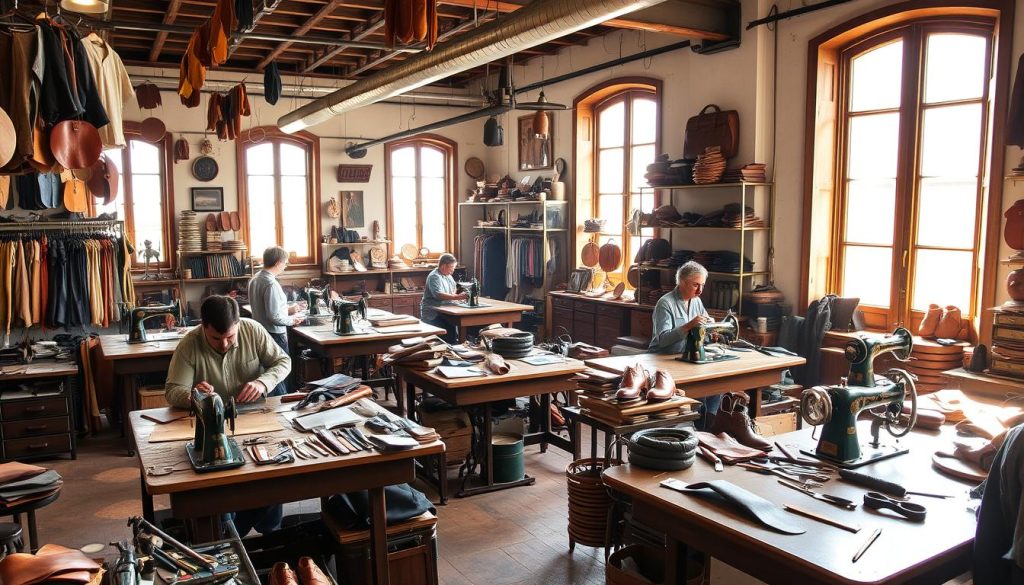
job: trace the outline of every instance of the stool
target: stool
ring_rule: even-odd
[[[0,517],[7,516],[13,516],[15,523],[19,526],[23,526],[21,518],[21,514],[26,514],[28,518],[28,527],[30,546],[30,552],[34,554],[39,549],[35,512],[36,510],[46,506],[58,499],[60,495],[60,488],[57,491],[43,498],[11,507],[0,507]],[[21,550],[24,552],[24,543],[22,538]]]
[[[18,551],[23,546],[22,535],[22,530],[21,526],[15,523],[0,523],[0,552],[0,560],[10,554]]]
[[[437,519],[433,513],[427,511],[415,518],[387,527],[387,552],[391,581],[405,585],[438,585],[436,529]],[[338,575],[345,574],[347,582],[358,585],[371,584],[372,568],[369,552],[370,530],[351,530],[342,528],[338,521],[326,506],[321,505],[322,520],[329,534],[336,544],[335,565]]]

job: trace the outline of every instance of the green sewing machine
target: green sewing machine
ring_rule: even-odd
[[[705,350],[708,336],[713,333],[732,341],[738,337],[739,329],[739,323],[737,317],[729,311],[722,321],[703,324],[689,330],[686,337],[682,353],[678,360],[696,364],[705,364],[739,358],[735,355],[722,353],[713,354],[710,358]]]
[[[179,326],[184,324],[184,316],[179,300],[175,299],[171,304],[159,306],[136,306],[131,309],[129,315],[129,332],[127,342],[131,344],[143,343],[153,340],[160,340],[160,334],[147,333],[145,321],[154,317],[171,316]]]
[[[186,444],[186,453],[195,471],[199,473],[235,468],[245,464],[244,456],[237,442],[224,433],[225,418],[229,420],[231,431],[234,432],[237,413],[234,398],[230,398],[226,408],[222,397],[216,393],[208,394],[193,388],[191,395],[191,412],[195,417],[195,440]]]
[[[803,452],[848,469],[909,452],[898,445],[881,445],[879,437],[883,425],[891,436],[898,438],[906,435],[916,423],[917,409],[917,394],[913,377],[903,369],[891,369],[883,375],[874,375],[873,360],[880,355],[891,352],[898,361],[908,361],[913,348],[913,336],[907,329],[899,327],[889,336],[863,336],[848,342],[845,348],[845,357],[850,363],[849,375],[837,385],[817,386],[804,390],[801,399],[801,413],[805,421],[814,426],[823,425],[817,448],[812,452],[808,450]],[[856,423],[859,414],[866,409],[871,417],[871,443],[862,446],[858,439]],[[909,397],[911,405],[909,416],[903,414],[904,404]]]

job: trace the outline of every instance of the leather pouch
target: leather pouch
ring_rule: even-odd
[[[683,158],[695,158],[704,152],[706,148],[716,146],[720,147],[721,154],[726,158],[730,158],[736,154],[738,146],[739,124],[738,112],[734,110],[722,111],[716,104],[709,104],[703,108],[699,114],[690,118],[687,122],[685,130],[683,153]]]
[[[102,150],[102,143],[98,132],[92,124],[79,120],[66,120],[55,125],[50,134],[50,146],[56,160],[64,167],[68,169],[82,169],[90,167],[98,161]]]

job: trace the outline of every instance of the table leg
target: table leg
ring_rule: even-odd
[[[483,418],[484,422],[483,435],[485,454],[484,465],[485,463],[487,471],[486,476],[486,486],[489,487],[493,485],[493,454],[491,409],[490,404],[483,404],[484,413]]]
[[[371,512],[371,554],[373,559],[374,575],[374,582],[378,585],[388,585],[390,581],[387,546],[385,496],[383,487],[376,487],[369,490],[369,501]]]
[[[30,552],[35,555],[39,548],[38,542],[37,527],[35,514],[35,510],[30,509],[27,513],[28,518],[28,522],[30,545]]]
[[[546,453],[548,445],[548,438],[551,433],[551,419],[550,414],[551,400],[551,396],[548,392],[541,395],[541,402],[540,406],[541,410],[541,431],[543,440],[541,444],[541,453]]]
[[[155,514],[153,497],[147,491],[144,477],[140,471],[140,486],[143,518],[151,523],[155,521]]]
[[[686,568],[688,551],[686,544],[666,535],[666,548],[665,583],[681,583],[687,574]]]
[[[406,394],[404,407],[405,411],[404,416],[408,417],[413,416],[415,403],[415,392],[416,388],[415,385],[408,381],[403,379]]]
[[[597,462],[597,430],[595,426],[591,426],[591,457],[592,461]]]
[[[612,435],[605,431],[604,436],[604,467],[607,469],[611,455],[611,447]]]

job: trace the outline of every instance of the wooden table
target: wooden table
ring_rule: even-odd
[[[858,508],[851,512],[814,499],[779,484],[775,476],[757,474],[736,466],[727,466],[723,473],[715,473],[710,464],[699,458],[688,470],[669,472],[647,470],[626,464],[608,469],[603,474],[606,485],[632,498],[635,519],[667,534],[672,545],[668,551],[666,583],[681,582],[686,556],[679,545],[685,542],[769,584],[813,583],[850,584],[943,583],[969,569],[976,526],[974,512],[967,509],[967,490],[972,486],[936,472],[930,463],[940,433],[947,442],[956,433],[950,424],[941,431],[915,431],[900,441],[911,452],[857,470],[900,483],[908,489],[957,495],[952,500],[913,496],[911,500],[927,507],[927,518],[921,524],[863,508],[862,501],[867,489],[833,479],[817,490],[857,501]],[[708,499],[682,494],[659,486],[660,482],[671,477],[689,483],[719,479],[732,482],[777,504],[790,504],[863,528],[856,534],[789,513],[792,522],[808,530],[802,535],[786,535],[767,528],[733,510]],[[814,449],[810,428],[774,437],[785,445]],[[851,558],[876,528],[883,529],[878,539],[855,564]],[[861,423],[858,430],[863,441],[870,437],[868,421]],[[896,440],[883,434],[883,442],[890,444]]]
[[[458,327],[459,341],[462,342],[466,340],[466,328],[472,326],[481,326],[499,323],[510,327],[521,320],[523,311],[534,311],[534,306],[481,297],[480,304],[488,306],[470,307],[449,304],[445,304],[433,308],[440,314],[442,318]]]
[[[455,406],[482,407],[482,431],[473,435],[480,440],[471,451],[471,460],[478,449],[482,456],[487,469],[484,486],[467,488],[465,480],[462,488],[456,495],[461,497],[534,483],[535,478],[528,476],[519,481],[494,484],[493,465],[491,414],[489,406],[490,402],[540,394],[543,415],[540,432],[528,434],[524,438],[524,445],[541,444],[543,451],[549,443],[572,453],[572,443],[550,431],[550,394],[575,388],[575,383],[569,379],[585,369],[583,362],[567,358],[561,363],[539,366],[533,366],[518,360],[508,360],[511,370],[508,374],[467,378],[449,379],[431,371],[420,371],[398,366],[394,367],[400,383],[399,393],[407,392],[407,404],[412,407],[416,388],[436,396]],[[469,460],[465,479],[467,480],[476,463]],[[439,478],[441,485],[446,483]]]
[[[364,451],[344,456],[321,457],[309,460],[297,459],[291,464],[257,466],[248,460],[244,466],[229,470],[198,474],[189,469],[185,453],[185,441],[148,443],[148,438],[157,424],[141,417],[146,411],[130,412],[131,431],[137,448],[143,489],[144,513],[152,514],[152,496],[169,493],[172,512],[176,518],[189,520],[195,531],[194,541],[214,539],[219,516],[224,513],[366,489],[369,490],[371,514],[371,549],[374,561],[376,584],[390,583],[387,556],[384,486],[412,482],[415,478],[414,458],[444,453],[444,444],[440,441],[393,453]],[[303,438],[302,434],[285,423],[281,430],[261,435],[274,443],[285,438]],[[161,476],[148,476],[145,470],[150,467],[161,468],[167,466],[183,470]],[[267,404],[269,408],[280,408],[280,398],[272,397]],[[368,435],[373,432],[363,428]]]
[[[805,359],[798,356],[768,356],[755,351],[733,353],[738,359],[702,364],[695,364],[675,359],[678,354],[662,354],[648,353],[626,356],[619,356],[586,360],[586,366],[622,375],[628,367],[638,363],[651,373],[659,369],[666,370],[679,388],[683,389],[687,397],[699,398],[731,391],[742,391],[771,385],[780,381],[782,371],[805,363]],[[756,393],[754,400],[755,414],[760,404],[760,393]]]
[[[116,385],[121,397],[120,413],[122,437],[127,435],[128,413],[139,408],[136,381],[136,375],[168,371],[171,358],[183,334],[172,338],[152,340],[144,343],[132,344],[127,343],[127,334],[100,335],[100,349],[104,359],[111,361]],[[133,455],[132,445],[129,445],[129,455]]]

